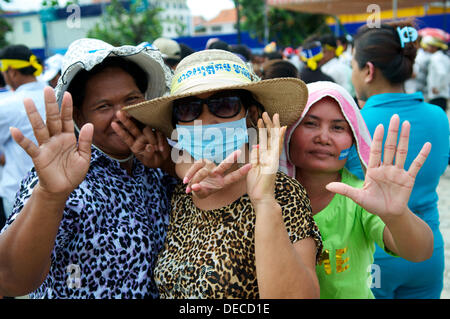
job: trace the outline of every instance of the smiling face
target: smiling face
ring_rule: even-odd
[[[337,102],[333,98],[326,97],[315,103],[310,109],[302,121],[294,131],[291,137],[290,144],[290,157],[293,164],[300,170],[305,170],[317,172],[337,172],[345,166],[346,159],[339,160],[341,152],[351,147],[353,143],[353,138],[350,127],[343,115]]]
[[[94,127],[93,143],[104,152],[116,158],[125,158],[129,156],[131,152],[129,148],[115,132],[111,126],[112,121],[117,121],[116,112],[126,106],[138,103],[144,101],[144,94],[140,91],[131,75],[118,67],[107,67],[102,71],[94,75],[86,82],[85,89],[85,95],[81,107],[74,107],[74,119],[79,128],[86,123],[92,123]]]

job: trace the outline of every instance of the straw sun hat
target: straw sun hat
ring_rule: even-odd
[[[174,129],[172,122],[172,102],[177,99],[223,90],[243,89],[251,92],[256,100],[263,105],[265,109],[271,117],[277,112],[280,117],[280,124],[288,126],[294,123],[300,116],[306,104],[308,97],[308,91],[304,82],[296,78],[280,78],[264,80],[260,80],[247,65],[241,59],[231,52],[220,50],[203,50],[190,55],[181,61],[175,71],[172,82],[170,95],[157,98],[124,108],[129,114],[141,122],[161,131],[170,138]]]

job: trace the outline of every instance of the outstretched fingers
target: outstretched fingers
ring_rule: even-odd
[[[39,145],[47,142],[50,137],[49,132],[45,124],[36,108],[35,104],[31,98],[25,98],[23,102],[26,113],[33,130],[36,139]]]
[[[44,88],[44,96],[46,115],[46,124],[49,136],[52,136],[60,134],[62,130],[62,125],[60,112],[58,104],[55,97],[54,90],[48,86]],[[65,102],[67,103],[67,97]]]
[[[410,129],[410,125],[408,121],[404,121],[402,125],[399,142],[398,144],[396,153],[395,158],[395,166],[398,168],[403,169],[406,159],[408,151],[409,137]]]
[[[384,154],[383,163],[388,165],[392,165],[394,160],[394,156],[396,152],[396,149],[398,133],[399,124],[400,120],[398,115],[394,114],[391,118],[389,123],[388,132],[384,146]]]
[[[424,164],[431,150],[431,143],[428,142],[424,144],[424,145],[419,153],[410,166],[408,173],[411,177],[415,178],[420,170],[421,168]]]
[[[73,103],[71,95],[69,92],[64,92],[63,98],[61,106],[61,112],[60,110],[61,116],[60,114],[61,118],[62,131],[68,133],[74,133],[73,111]]]
[[[24,136],[20,130],[18,128],[10,127],[10,132],[12,137],[17,144],[33,159],[39,155],[39,149],[31,140]]]
[[[344,183],[338,182],[331,182],[325,186],[327,190],[347,197],[353,200],[356,204],[361,205],[362,205],[361,193],[361,189],[358,189],[350,186]]]
[[[240,149],[238,149],[230,154],[230,155],[221,162],[217,167],[213,169],[213,173],[221,175],[224,175],[226,171],[234,165],[237,161],[242,152]]]
[[[369,169],[378,167],[381,163],[382,145],[383,144],[384,128],[382,124],[379,124],[376,128],[373,137],[372,143],[370,149],[370,153],[368,167]]]
[[[89,123],[86,123],[81,129],[79,134],[78,145],[78,151],[81,157],[83,157],[86,161],[90,161],[91,152],[91,148],[93,136],[94,128],[93,124]]]

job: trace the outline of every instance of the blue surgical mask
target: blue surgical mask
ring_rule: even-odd
[[[196,160],[203,159],[207,159],[212,161],[217,164],[221,162],[233,152],[241,148],[244,144],[248,142],[248,135],[247,131],[246,118],[235,121],[209,125],[200,125],[201,121],[194,121],[194,125],[176,125],[178,136],[178,142],[175,147],[186,151]]]

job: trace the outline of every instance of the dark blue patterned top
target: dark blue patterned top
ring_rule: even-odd
[[[162,248],[169,219],[171,194],[177,180],[158,169],[148,169],[135,159],[132,177],[117,163],[93,148],[90,168],[84,181],[69,195],[51,257],[52,264],[48,276],[40,287],[29,296],[33,298],[157,298],[158,294],[153,278],[153,269],[158,253]],[[16,199],[15,207],[3,231],[13,222],[31,194],[38,180],[34,167],[22,184]]]

